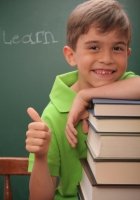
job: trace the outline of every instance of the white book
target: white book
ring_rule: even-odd
[[[97,184],[95,178],[91,172],[89,166],[88,168],[87,164],[84,163],[82,164],[83,168],[83,175],[82,179],[80,183],[80,199],[83,200],[140,200],[140,186],[136,186],[130,185],[132,186],[124,185],[101,185]]]
[[[140,133],[140,118],[133,118],[115,117],[96,117],[92,114],[94,113],[89,112],[89,122],[92,127],[96,130],[96,132],[126,132],[132,133],[130,132]]]
[[[140,183],[140,159],[133,160],[131,159],[126,160],[120,159],[95,159],[93,154],[92,156],[89,150],[87,153],[87,161],[93,174],[94,174],[96,180],[98,184],[125,184],[132,185],[130,184],[139,185]]]
[[[97,98],[92,100],[92,109],[95,116],[119,116],[136,117],[140,117],[140,100],[136,100],[120,99],[111,99]]]
[[[89,125],[89,129],[87,139],[87,143],[88,147],[95,158],[124,158],[122,159],[129,158],[140,158],[140,134],[132,133],[104,133],[96,132],[94,128],[90,126]]]

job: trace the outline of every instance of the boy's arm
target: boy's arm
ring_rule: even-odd
[[[77,143],[77,138],[76,136],[77,132],[75,128],[75,127],[77,124],[81,119],[85,119],[84,122],[84,129],[86,130],[85,133],[88,129],[87,128],[88,125],[85,122],[88,117],[88,113],[87,110],[89,103],[92,98],[106,98],[125,99],[140,99],[140,77],[134,77],[132,78],[127,79],[123,80],[120,80],[107,85],[102,86],[97,88],[91,88],[82,90],[78,92],[74,100],[72,107],[68,116],[68,118],[66,126],[66,136],[68,140],[72,147],[75,147]]]
[[[29,186],[30,200],[46,200],[46,199],[50,200],[54,199],[56,186],[56,177],[51,177],[49,172],[48,165],[46,159],[46,157],[36,157],[35,159],[33,169],[30,178]]]
[[[42,121],[39,115],[33,108],[29,108],[27,111],[29,115],[33,121],[28,125],[28,129],[26,133],[26,148],[28,152],[34,153],[35,157],[33,169],[31,175],[29,184],[30,200],[46,200],[44,199],[52,200],[54,197],[56,185],[56,177],[52,178],[49,172],[49,170],[47,162],[47,154],[51,137],[51,134],[49,129],[46,124]]]

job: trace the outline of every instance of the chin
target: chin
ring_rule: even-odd
[[[112,83],[116,81],[102,81],[98,83],[96,83],[92,86],[96,88],[97,87],[101,87],[105,85],[111,84]]]

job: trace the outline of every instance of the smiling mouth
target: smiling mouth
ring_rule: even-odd
[[[115,71],[116,73],[116,70],[106,69],[97,69],[92,71],[98,75],[110,75],[114,73]]]

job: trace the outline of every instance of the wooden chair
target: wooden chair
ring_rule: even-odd
[[[31,174],[27,171],[28,167],[28,158],[24,157],[0,157],[0,175],[4,176],[4,200],[12,200],[12,190],[10,180],[10,176],[15,175],[29,175]]]

